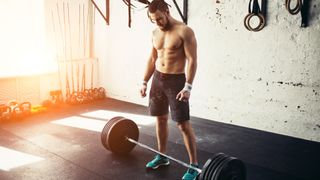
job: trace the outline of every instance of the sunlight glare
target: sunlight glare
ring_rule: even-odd
[[[14,168],[25,165],[33,163],[44,160],[43,158],[25,153],[10,149],[0,146],[0,160],[1,158],[0,165],[0,169],[5,171],[9,171]]]
[[[0,11],[0,19],[1,23],[0,36],[1,59],[0,64],[0,77],[10,77],[36,75],[46,73],[51,73],[57,71],[57,66],[51,51],[48,48],[46,44],[46,26],[44,12],[44,0],[29,0],[29,1],[13,0],[9,1],[1,2]]]
[[[80,114],[83,116],[89,117],[102,119],[106,119],[107,120],[117,116],[121,116],[129,119],[135,122],[136,124],[141,125],[151,125],[155,123],[155,118],[147,115],[141,115],[129,113],[113,111],[105,110],[96,110],[98,111],[94,111],[86,113]]]
[[[118,116],[122,116],[131,120],[135,122],[138,126],[139,129],[141,127],[138,125],[148,125],[153,124],[155,123],[155,119],[149,116],[143,115],[139,115],[135,114],[118,112],[114,111],[102,110],[96,110],[98,111],[87,112],[89,113],[84,113],[78,116],[73,116],[53,121],[50,123],[66,126],[72,127],[89,130],[99,132],[101,132],[108,120],[114,117]],[[102,120],[97,120],[100,119]]]
[[[99,132],[101,132],[106,123],[106,121],[100,120],[96,120],[88,118],[86,118],[78,116],[73,116],[71,117],[70,117],[54,121],[53,121],[50,123],[61,125],[73,127],[83,129]]]

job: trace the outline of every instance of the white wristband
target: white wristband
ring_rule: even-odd
[[[184,87],[183,90],[190,92],[191,92],[192,88],[192,84],[190,84],[186,82]]]
[[[147,81],[143,81],[142,84],[145,86],[147,86]]]

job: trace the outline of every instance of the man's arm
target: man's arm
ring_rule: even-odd
[[[152,50],[149,58],[147,62],[147,65],[143,80],[144,81],[148,82],[152,75],[155,69],[155,63],[157,59],[157,52],[155,48],[153,47],[152,46]]]
[[[184,49],[187,60],[186,79],[186,83],[192,84],[196,73],[197,65],[197,44],[194,32],[193,31],[191,28],[187,27],[184,33]]]
[[[143,79],[142,88],[141,86],[140,93],[142,97],[145,97],[146,95],[147,87],[147,83],[153,74],[155,70],[155,65],[158,55],[157,56],[157,51],[153,46],[151,52],[151,53],[147,62],[147,64]]]

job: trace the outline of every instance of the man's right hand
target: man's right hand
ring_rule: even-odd
[[[147,86],[146,84],[143,84],[140,90],[141,97],[145,97],[146,96]]]

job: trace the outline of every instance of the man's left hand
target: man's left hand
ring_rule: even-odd
[[[187,102],[189,100],[190,96],[190,91],[184,90],[185,89],[182,90],[177,94],[176,99],[180,101]]]

